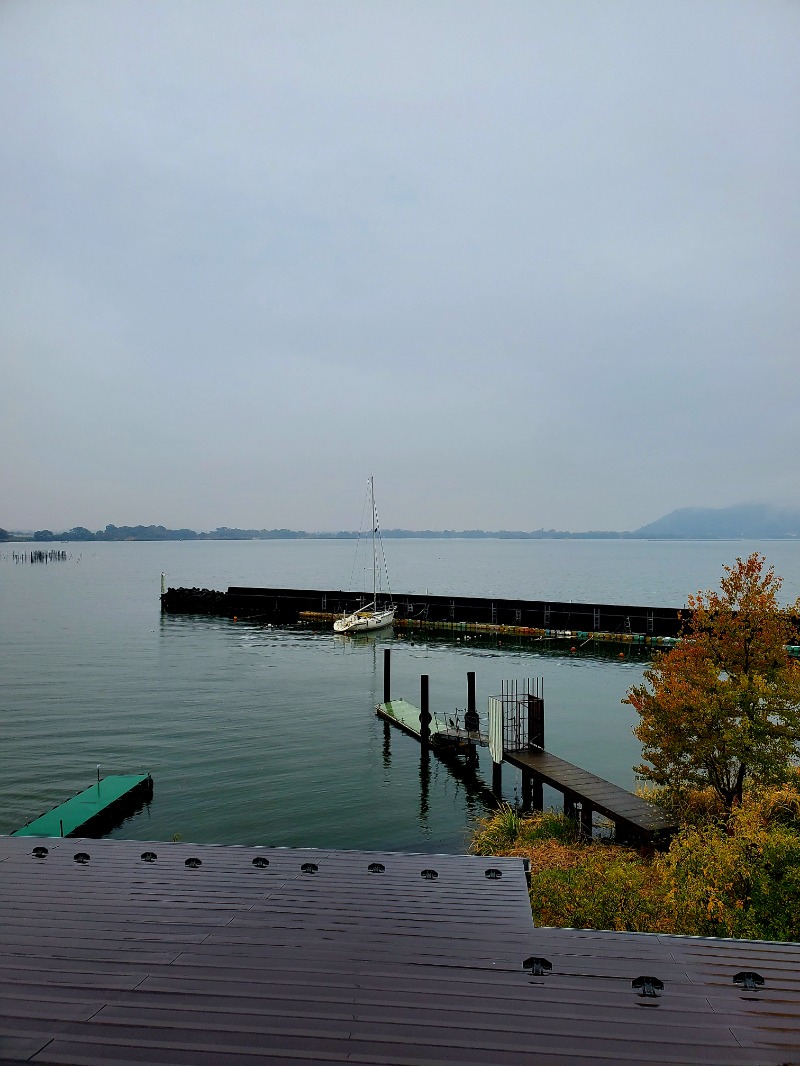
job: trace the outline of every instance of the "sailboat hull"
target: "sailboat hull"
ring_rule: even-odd
[[[392,625],[394,618],[395,610],[392,608],[378,611],[370,610],[362,610],[342,617],[334,622],[333,628],[335,632],[343,633],[366,632],[386,628]]]

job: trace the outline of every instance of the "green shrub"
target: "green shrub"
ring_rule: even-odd
[[[574,820],[554,811],[536,812],[522,816],[508,804],[504,804],[488,818],[479,819],[473,833],[470,850],[477,854],[500,854],[512,851],[520,854],[536,844],[546,840],[555,840],[566,845],[578,841],[578,827]]]

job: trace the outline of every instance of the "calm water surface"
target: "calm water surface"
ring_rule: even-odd
[[[619,703],[629,686],[639,680],[647,659],[631,649],[622,660],[494,645],[415,641],[391,632],[354,640],[320,632],[277,630],[224,620],[160,615],[158,594],[162,570],[170,584],[225,589],[229,584],[346,588],[352,570],[353,542],[285,541],[67,545],[67,563],[14,565],[6,545],[0,552],[0,639],[3,679],[0,713],[0,833],[9,832],[92,782],[98,762],[108,774],[150,770],[156,783],[153,802],[114,831],[114,836],[203,842],[438,851],[463,849],[468,825],[485,810],[482,784],[491,776],[484,756],[478,778],[461,780],[433,756],[425,767],[416,742],[394,731],[387,737],[373,710],[382,697],[382,648],[393,647],[393,694],[417,701],[420,673],[430,674],[432,708],[449,712],[466,705],[466,672],[476,670],[479,711],[505,679],[544,676],[549,749],[629,788],[638,754],[631,709]],[[395,590],[681,606],[688,592],[717,586],[722,566],[758,547],[784,578],[787,601],[800,595],[800,545],[789,542],[688,543],[573,541],[389,541],[386,546]],[[506,795],[514,799],[515,777],[506,769]]]

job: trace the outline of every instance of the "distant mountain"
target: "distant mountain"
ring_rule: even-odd
[[[708,508],[684,508],[676,510],[661,518],[634,531],[633,536],[639,538],[729,539],[748,538],[785,538],[800,537],[800,509],[783,509],[767,505],[743,504],[718,509]]]

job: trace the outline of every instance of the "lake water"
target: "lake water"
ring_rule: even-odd
[[[632,734],[633,712],[620,701],[648,663],[644,653],[631,648],[605,656],[556,654],[546,649],[414,639],[390,631],[356,640],[305,630],[277,630],[223,619],[160,615],[159,595],[162,570],[169,585],[225,589],[230,585],[347,588],[355,545],[346,541],[242,542],[71,544],[66,563],[14,564],[11,546],[0,546],[0,647],[2,658],[0,773],[0,833],[8,833],[92,782],[99,762],[105,773],[152,772],[155,783],[154,801],[111,834],[122,838],[219,843],[449,851],[464,849],[468,826],[485,811],[482,783],[491,779],[485,752],[476,779],[462,779],[433,756],[425,766],[417,742],[394,731],[387,735],[373,710],[382,697],[383,647],[392,646],[392,694],[417,702],[420,674],[429,674],[432,709],[450,712],[466,706],[466,673],[475,670],[479,711],[506,679],[545,678],[547,748],[627,788],[631,787],[639,748]],[[785,600],[800,596],[800,544],[723,542],[390,540],[385,544],[395,591],[680,606],[691,591],[717,586],[724,564],[759,548],[784,578]],[[506,768],[505,791],[512,802],[517,781]]]

